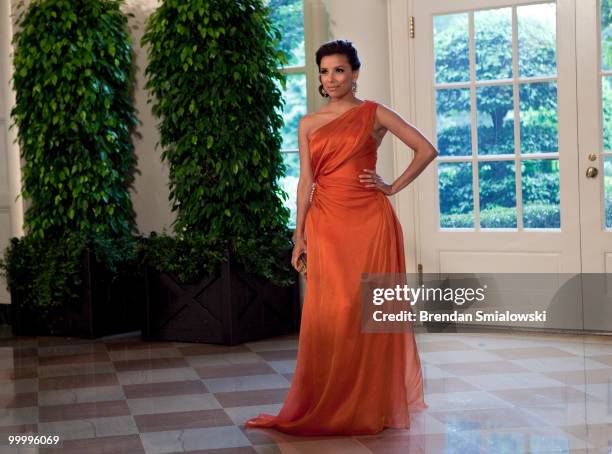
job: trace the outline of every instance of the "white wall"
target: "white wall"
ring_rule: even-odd
[[[13,98],[12,93],[7,89],[10,76],[10,49],[11,31],[10,6],[7,1],[0,0],[0,255],[2,255],[14,230],[18,231],[18,222],[11,226],[11,220],[15,218],[11,216],[11,211],[19,211],[21,205],[12,201],[18,188],[15,184],[15,178],[20,179],[18,160],[18,152],[12,142],[14,132],[8,132],[10,109]],[[10,300],[6,287],[5,279],[0,276],[0,304],[8,304]],[[9,163],[13,165],[16,175],[9,175]]]
[[[4,251],[8,244],[11,233],[8,190],[8,175],[6,161],[6,123],[4,118],[0,117],[0,256],[4,256]],[[10,298],[6,286],[6,282],[4,277],[0,275],[0,304],[6,304],[10,303]],[[0,100],[0,105],[3,103]]]
[[[144,74],[146,66],[146,49],[141,48],[140,43],[144,30],[145,19],[158,7],[158,0],[128,0],[123,6],[122,11],[134,13],[135,17],[129,19],[129,25],[133,41],[134,62],[136,66],[135,85],[135,106],[138,111],[138,117],[142,123],[137,130],[140,136],[135,136],[134,141],[138,172],[135,176],[134,187],[131,192],[138,228],[142,233],[147,234],[153,231],[161,232],[166,226],[170,233],[170,225],[174,219],[174,215],[170,210],[167,166],[161,162],[161,151],[155,149],[155,144],[160,140],[156,125],[157,121],[151,113],[151,104],[146,104],[148,93],[143,89],[146,82]]]

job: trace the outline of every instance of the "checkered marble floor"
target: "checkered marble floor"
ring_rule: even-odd
[[[269,430],[244,428],[244,421],[261,412],[277,413],[285,399],[295,365],[297,336],[283,337],[232,347],[172,342],[147,343],[134,336],[93,341],[49,337],[0,339],[0,453],[181,453],[247,454],[304,453],[390,454],[401,453],[518,453],[529,452],[612,453],[612,337],[516,333],[450,334],[418,333],[417,340],[424,369],[427,409],[413,418],[411,430],[387,430],[375,436],[335,437],[295,437]],[[62,445],[56,450],[7,447],[8,434],[60,435]]]

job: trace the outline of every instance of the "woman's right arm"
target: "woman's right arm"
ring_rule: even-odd
[[[309,197],[314,179],[311,166],[311,162],[307,136],[309,129],[310,119],[308,115],[304,115],[301,119],[298,126],[298,141],[300,165],[300,174],[297,189],[297,212],[296,227],[293,238],[295,244],[292,256],[292,264],[296,270],[299,270],[298,258],[302,252],[306,252],[305,223],[306,214],[310,205]]]

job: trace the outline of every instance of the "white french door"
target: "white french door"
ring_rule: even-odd
[[[601,8],[610,8],[594,0],[564,0],[537,2],[525,0],[411,0],[409,14],[413,16],[416,31],[411,48],[415,125],[437,145],[440,155],[417,180],[417,251],[424,273],[542,273],[558,275],[560,290],[538,298],[514,298],[511,294],[497,303],[516,312],[550,309],[553,300],[558,311],[543,327],[569,329],[612,330],[612,279],[602,279],[603,273],[612,273],[612,81],[611,55],[612,29],[603,32]],[[599,273],[587,282],[580,273]]]

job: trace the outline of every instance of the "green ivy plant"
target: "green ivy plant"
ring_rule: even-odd
[[[127,17],[121,12],[119,0],[32,0],[27,7],[21,2],[13,43],[15,47],[13,84],[16,94],[16,104],[11,113],[18,132],[18,140],[24,165],[22,195],[29,203],[25,216],[26,238],[12,241],[1,266],[7,273],[9,283],[15,288],[27,289],[28,302],[39,307],[53,305],[76,297],[76,276],[84,246],[91,247],[111,271],[120,262],[134,257],[134,248],[128,246],[136,230],[129,190],[135,165],[131,132],[137,121],[131,97],[133,77],[131,43],[127,28]]]
[[[67,230],[113,235],[131,234],[135,228],[133,211],[128,189],[132,181],[132,169],[135,164],[130,131],[137,121],[130,95],[132,75],[131,42],[126,26],[127,18],[120,10],[120,2],[116,0],[36,0],[19,16],[18,31],[14,37],[14,88],[16,92],[16,104],[12,112],[18,135],[22,158],[26,161],[23,170],[23,197],[32,201],[25,217],[25,226],[30,234],[41,237],[58,235]]]
[[[288,61],[279,47],[280,33],[270,22],[269,11],[260,0],[227,1],[223,0],[165,0],[148,19],[142,41],[143,46],[148,46],[147,87],[151,95],[152,111],[161,121],[159,125],[162,160],[169,165],[170,200],[176,219],[173,226],[177,241],[199,235],[217,239],[247,270],[283,283],[293,282],[294,276],[288,268],[288,260],[282,260],[291,244],[287,225],[290,211],[282,205],[287,196],[278,182],[285,170],[281,154],[282,98],[279,86],[285,86],[285,77],[277,68]]]

